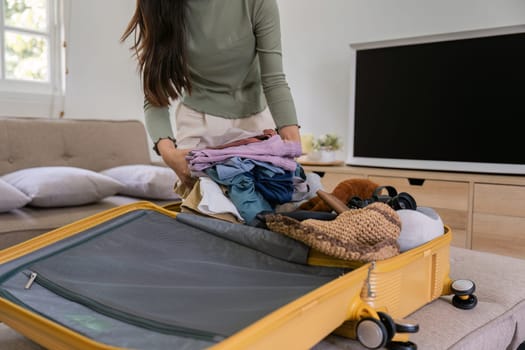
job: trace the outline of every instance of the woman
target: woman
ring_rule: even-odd
[[[276,128],[284,141],[300,142],[299,128],[293,100],[282,67],[282,60],[279,15],[276,0],[137,0],[136,10],[121,39],[123,41],[133,34],[135,39],[133,46],[142,76],[145,99],[144,107],[146,127],[150,136],[155,142],[154,149],[176,173],[183,184],[189,186],[193,184],[185,157],[191,149],[216,146],[207,141],[226,134],[233,129],[254,132]],[[180,100],[175,115],[177,135],[174,141],[169,115],[170,101]]]

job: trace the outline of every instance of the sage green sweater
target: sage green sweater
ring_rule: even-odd
[[[188,0],[188,60],[191,77],[192,91],[191,95],[184,94],[181,99],[182,103],[197,111],[230,119],[246,117],[259,112],[268,106],[278,128],[283,126],[297,124],[297,117],[291,93],[283,72],[279,13],[276,0]],[[172,135],[172,131],[168,107],[155,107],[145,101],[144,109],[147,130],[153,141]]]

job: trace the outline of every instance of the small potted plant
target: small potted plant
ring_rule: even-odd
[[[332,133],[328,133],[322,135],[318,138],[314,140],[313,148],[318,154],[319,161],[326,162],[330,162],[335,160],[336,156],[336,152],[342,148],[342,143],[338,135]]]

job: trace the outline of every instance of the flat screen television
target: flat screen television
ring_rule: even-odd
[[[351,80],[350,116],[346,164],[354,166],[359,166],[508,174],[525,174],[525,74],[525,25],[369,43],[351,44]]]

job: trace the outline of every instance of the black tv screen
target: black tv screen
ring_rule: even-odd
[[[351,105],[350,146],[348,164],[358,165],[500,173],[525,174],[525,128],[521,126],[525,120],[525,28],[523,32],[469,37],[449,40],[426,41],[409,44],[356,49],[353,67],[353,96]]]

